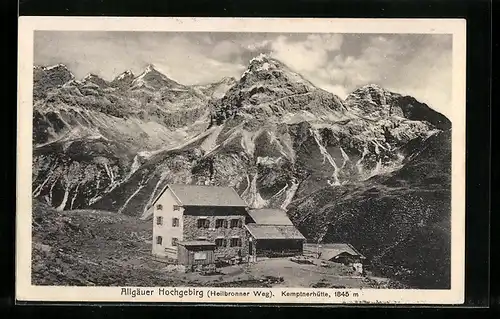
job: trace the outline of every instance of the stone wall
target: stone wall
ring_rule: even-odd
[[[244,208],[217,208],[209,207],[205,208],[193,207],[186,207],[184,212],[183,221],[184,229],[183,237],[185,241],[205,239],[213,243],[218,238],[222,238],[226,239],[226,246],[216,248],[215,253],[216,258],[229,259],[237,256],[239,249],[242,257],[248,255],[248,246],[246,232],[244,226],[245,225],[246,211]],[[198,221],[200,218],[209,220],[209,228],[198,228]],[[231,238],[238,237],[241,239],[241,247],[230,247]],[[216,228],[216,219],[227,220],[227,228],[223,227]],[[240,220],[241,227],[237,227],[231,228],[230,219],[235,219]]]

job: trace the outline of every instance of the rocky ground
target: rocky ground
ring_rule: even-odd
[[[236,265],[220,268],[216,274],[204,275],[197,273],[181,273],[174,264],[152,258],[150,251],[151,236],[150,223],[126,216],[100,211],[87,210],[59,212],[42,203],[36,203],[33,220],[32,281],[34,285],[95,286],[140,286],[249,287],[306,287],[359,288],[385,288],[404,287],[400,284],[386,278],[364,277],[355,276],[349,267],[332,263],[328,269],[317,265],[297,264],[285,258],[263,260],[253,264]]]
[[[33,223],[32,278],[33,284],[38,285],[100,286],[113,286],[136,285],[152,286],[176,284],[176,279],[159,271],[160,265],[150,258],[150,225],[128,217],[99,211],[80,211],[58,212],[42,203],[37,203],[34,208]]]

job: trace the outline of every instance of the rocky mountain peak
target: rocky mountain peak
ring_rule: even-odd
[[[166,87],[180,87],[181,85],[175,81],[169,78],[164,74],[157,69],[153,64],[148,64],[142,73],[138,77],[133,80],[132,84],[133,88],[144,88],[148,89],[157,90]]]
[[[148,64],[145,69],[144,72],[144,73],[153,72],[159,72],[155,66],[153,65],[155,64]]]
[[[103,88],[109,86],[108,82],[96,74],[90,73],[84,77],[82,81],[83,83],[90,84],[90,83],[98,86]]]
[[[35,66],[33,71],[34,71],[33,77],[34,91],[34,98],[40,98],[46,96],[48,90],[51,89],[62,86],[66,83],[70,81],[75,79],[74,74],[63,64],[57,64],[52,66]]]
[[[394,116],[416,121],[424,121],[429,123],[441,130],[447,130],[451,128],[451,122],[445,116],[431,108],[426,104],[419,101],[412,97],[395,93],[383,88],[376,84],[368,84],[357,89],[348,95],[345,100],[345,105],[355,111],[373,119],[385,118]]]
[[[132,81],[134,80],[135,76],[131,70],[126,70],[115,78],[111,83],[112,86],[126,88],[131,85]]]
[[[351,93],[346,97],[346,104],[351,102],[356,103],[363,102],[374,103],[378,105],[385,105],[388,103],[388,99],[394,94],[383,88],[377,84],[367,84],[357,89]]]
[[[133,78],[135,77],[132,71],[131,70],[127,70],[123,72],[114,79],[117,80],[121,80],[127,78]]]
[[[265,54],[261,54],[256,57],[251,59],[247,68],[242,75],[238,82],[239,89],[244,92],[247,91],[253,92],[258,91],[272,91],[277,93],[277,99],[287,95],[302,94],[319,89],[299,74],[293,71],[282,62]]]
[[[261,54],[255,57],[250,60],[246,70],[242,75],[242,79],[249,75],[256,74],[273,74],[280,73],[302,77],[294,72],[282,62],[266,54]]]
[[[74,78],[75,78],[73,73],[69,70],[67,66],[63,64],[55,64],[57,65],[47,66],[36,66],[34,67],[35,75],[42,73],[49,75],[59,76],[63,79],[68,79],[66,82]]]
[[[266,54],[265,54],[260,53],[257,57],[252,58],[249,62],[248,68],[251,69],[260,68],[264,68],[264,70],[270,69],[271,68],[275,68],[281,65],[281,64],[282,63]]]
[[[260,120],[266,120],[273,119],[279,122],[286,121],[292,117],[294,122],[305,117],[309,119],[328,118],[340,118],[334,112],[344,113],[345,109],[340,99],[332,93],[320,89],[280,61],[265,54],[261,54],[250,60],[248,67],[236,84],[232,86],[214,108],[215,110],[213,119],[217,124],[240,115]]]
[[[59,70],[60,71],[62,70],[70,72],[68,68],[65,64],[60,63],[58,64],[57,64],[49,66],[41,66],[41,68],[45,71],[55,71]]]
[[[99,76],[93,73],[89,73],[82,79],[85,80],[86,80],[99,77]]]
[[[225,77],[217,83],[231,84],[235,84],[237,82],[236,78],[232,77]]]

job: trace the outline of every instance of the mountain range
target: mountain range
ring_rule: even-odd
[[[372,83],[356,89],[343,99],[318,87],[279,61],[265,54],[252,59],[240,79],[226,78],[204,85],[183,85],[171,79],[151,64],[138,76],[127,70],[109,82],[92,73],[78,81],[65,65],[34,66],[33,161],[33,197],[60,210],[91,208],[109,211],[145,219],[149,218],[147,208],[166,183],[187,183],[232,186],[251,207],[280,207],[287,210],[292,220],[310,242],[350,242],[366,254],[375,270],[417,287],[434,288],[449,287],[450,237],[451,121],[414,97],[397,94]]]

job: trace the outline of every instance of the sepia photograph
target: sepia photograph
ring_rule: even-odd
[[[21,116],[29,123],[17,143],[26,143],[22,171],[28,184],[22,184],[25,221],[17,244],[26,247],[22,265],[27,269],[27,286],[71,289],[113,287],[117,298],[192,296],[195,301],[210,297],[250,297],[261,302],[275,298],[281,302],[309,302],[307,297],[319,296],[331,303],[342,302],[342,296],[361,299],[363,290],[378,290],[377,299],[384,299],[385,291],[420,291],[419,299],[428,291],[453,291],[463,292],[463,198],[453,197],[463,193],[465,110],[463,86],[465,58],[456,56],[465,40],[450,32],[404,32],[390,27],[378,32],[372,28],[366,31],[304,28],[253,30],[243,19],[240,28],[182,30],[182,23],[172,30],[101,28],[72,28],[34,29],[26,44],[33,50],[20,64],[26,77],[19,90],[27,99]],[[458,286],[454,282],[452,270],[458,271]],[[458,32],[466,30],[458,23]]]

